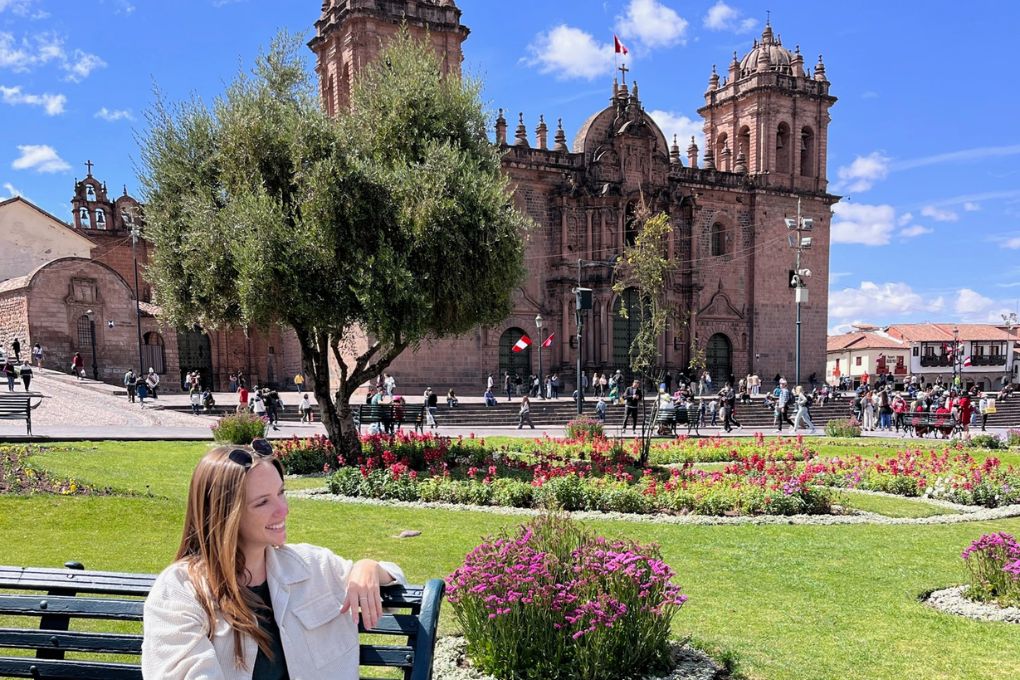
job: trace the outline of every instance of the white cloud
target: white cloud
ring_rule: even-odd
[[[561,79],[568,78],[580,78],[591,79],[610,72],[612,68],[614,53],[613,44],[598,44],[592,35],[580,29],[562,24],[545,33],[539,33],[528,49],[532,56],[525,61],[530,65],[537,65],[541,73],[550,73]]]
[[[695,142],[699,148],[699,155],[704,146],[703,129],[702,122],[673,112],[660,110],[654,110],[648,113],[652,119],[658,124],[666,137],[668,145],[672,145],[673,135],[676,134],[681,157],[686,165],[687,157],[687,150],[692,134],[695,138]]]
[[[981,208],[979,204],[974,202],[966,201],[963,205],[963,209],[968,212],[977,211]]]
[[[912,213],[908,212],[900,216],[897,220],[897,225],[904,226],[910,223],[913,219]]]
[[[834,189],[838,191],[862,192],[871,188],[876,182],[885,178],[889,172],[890,158],[877,151],[864,156],[857,156],[849,166],[840,167],[837,172],[839,180],[834,184]]]
[[[65,171],[70,169],[70,165],[60,158],[56,151],[48,145],[17,145],[21,156],[12,162],[12,168],[19,170],[30,169],[43,173],[53,173]]]
[[[993,300],[982,295],[971,289],[963,288],[958,291],[954,307],[954,311],[958,314],[966,314],[971,315],[986,312],[996,303]]]
[[[31,11],[35,0],[0,0],[0,12],[9,11],[13,14],[20,17],[26,17],[34,19],[44,18],[50,15],[46,12],[41,10]]]
[[[111,110],[103,107],[93,115],[95,118],[99,118],[108,122],[114,122],[122,120],[134,121],[134,116],[130,110]]]
[[[41,94],[34,94],[24,93],[20,86],[8,87],[0,85],[0,97],[4,103],[11,105],[20,105],[41,106],[48,116],[58,115],[64,112],[66,101],[65,95],[59,94],[55,95],[47,93]]]
[[[96,55],[84,52],[80,50],[75,50],[74,54],[73,61],[66,61],[62,67],[67,73],[67,80],[78,83],[89,76],[93,70],[107,66],[106,62]]]
[[[895,227],[895,210],[890,204],[874,205],[851,203],[840,201],[833,206],[833,223],[831,227],[831,243],[849,243],[875,246],[888,244]]]
[[[743,13],[720,0],[710,8],[704,18],[703,23],[707,29],[720,31],[724,30],[742,33],[752,30],[757,25],[757,20],[752,18],[741,18]]]
[[[23,196],[23,192],[16,188],[9,182],[4,182],[1,186],[8,194],[7,198],[11,198],[19,196]]]
[[[912,238],[926,234],[933,233],[933,229],[920,225],[912,225],[903,229],[899,233],[899,235],[904,238]]]
[[[6,32],[0,32],[0,68],[6,68],[16,72],[26,72],[35,67],[63,57],[62,41],[54,35],[46,33],[35,36],[31,42],[25,39],[17,42],[13,34]]]
[[[874,314],[878,310],[891,316],[903,316],[916,313],[941,311],[945,301],[941,298],[926,302],[923,296],[913,290],[909,284],[902,282],[877,283],[869,281],[862,281],[858,288],[847,288],[829,293],[829,314],[831,318],[844,319]]]
[[[922,215],[929,217],[937,221],[955,221],[959,219],[959,215],[955,212],[951,210],[947,210],[936,207],[932,205],[928,205],[923,207],[920,211]]]
[[[1013,237],[1005,240],[1002,244],[1004,248],[1011,249],[1020,249],[1020,237]]]
[[[616,29],[622,36],[637,39],[648,47],[667,47],[686,42],[686,31],[689,23],[675,11],[656,0],[630,0],[625,15],[617,18]]]

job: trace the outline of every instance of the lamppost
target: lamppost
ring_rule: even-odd
[[[538,378],[539,386],[539,393],[541,398],[545,399],[545,394],[543,378],[542,355],[542,337],[543,319],[540,313],[535,318],[535,325],[538,332],[538,346],[539,368]]]
[[[583,408],[583,397],[582,356],[583,348],[582,341],[583,319],[583,312],[592,309],[593,305],[592,292],[591,288],[582,288],[582,267],[598,267],[605,266],[614,268],[618,260],[618,255],[606,260],[589,260],[577,259],[577,286],[574,290],[576,305],[576,319],[577,331],[576,335],[577,347],[576,370],[576,382],[578,397],[576,405],[578,415],[582,414]]]
[[[97,360],[96,337],[94,315],[93,309],[90,309],[85,312],[89,320],[91,346],[92,350],[92,369],[94,380],[99,381],[99,370]]]
[[[136,303],[136,319],[137,345],[139,365],[139,376],[144,375],[144,362],[142,350],[142,336],[138,271],[136,249],[137,242],[140,236],[140,224],[136,221],[134,212],[130,209],[124,209],[124,215],[125,221],[129,226],[131,231],[132,245],[132,253],[134,276],[134,292]]]
[[[785,223],[790,232],[788,236],[788,245],[795,250],[795,266],[788,284],[794,289],[796,308],[795,373],[795,384],[800,386],[801,380],[801,303],[808,303],[808,290],[806,286],[806,279],[812,274],[808,268],[801,269],[801,255],[803,251],[812,248],[812,237],[802,235],[813,229],[813,219],[801,217],[801,200],[798,198],[796,219],[786,218]]]
[[[954,325],[952,330],[954,338],[952,351],[953,367],[953,378],[952,389],[957,389],[957,369],[960,364],[959,349],[959,343],[958,339],[959,335],[959,331],[958,326]]]

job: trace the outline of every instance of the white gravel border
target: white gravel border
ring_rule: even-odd
[[[433,663],[433,680],[496,680],[491,676],[487,675],[465,664],[466,639],[461,636],[450,636],[441,638],[437,641]],[[644,680],[715,680],[726,677],[721,667],[707,655],[683,642],[673,641],[672,646],[674,669],[668,676],[645,676]]]
[[[1002,607],[994,604],[977,602],[966,598],[965,594],[969,586],[963,585],[935,591],[922,600],[925,604],[941,612],[988,622],[1020,623],[1020,607]]]
[[[872,513],[862,512],[851,515],[769,515],[728,517],[722,516],[646,514],[588,511],[573,511],[565,513],[576,519],[592,521],[607,520],[659,524],[684,525],[857,525],[870,524],[893,525],[942,525],[1020,517],[1020,504],[991,509],[983,508],[968,513],[941,515],[918,518],[892,518]],[[326,488],[287,492],[289,498],[307,498],[322,501],[363,505],[397,507],[412,509],[441,509],[459,512],[482,512],[514,516],[539,516],[547,511],[538,509],[458,504],[435,502],[413,502],[332,495]]]

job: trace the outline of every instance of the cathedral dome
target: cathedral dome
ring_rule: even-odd
[[[739,71],[741,76],[749,75],[758,70],[758,63],[764,57],[767,63],[766,70],[788,74],[792,74],[792,65],[795,55],[782,46],[781,41],[774,36],[770,25],[766,24],[760,41],[755,41],[754,46],[740,61]]]

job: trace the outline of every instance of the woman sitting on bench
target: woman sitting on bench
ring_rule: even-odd
[[[200,460],[191,480],[182,541],[174,563],[158,576],[144,606],[143,677],[152,679],[197,678],[333,678],[357,680],[359,660],[357,615],[367,629],[374,627],[383,613],[379,586],[405,579],[398,566],[367,559],[354,563],[318,546],[286,543],[287,500],[284,495],[283,469],[266,440],[256,440],[251,447],[215,447]]]

